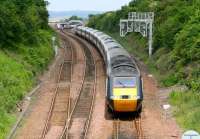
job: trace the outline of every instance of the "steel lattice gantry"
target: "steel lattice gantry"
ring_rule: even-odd
[[[137,32],[141,33],[143,37],[148,37],[149,51],[149,56],[153,55],[152,54],[152,49],[153,37],[152,39],[153,33],[153,29],[154,13],[152,12],[130,12],[128,15],[128,19],[121,19],[120,22],[120,36],[123,37],[129,32]]]

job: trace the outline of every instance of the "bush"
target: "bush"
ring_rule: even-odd
[[[177,83],[178,83],[178,81],[177,77],[171,74],[167,77],[165,77],[165,78],[162,82],[163,85],[167,87],[169,87]]]
[[[47,31],[41,31],[43,32],[43,36],[41,36],[42,41],[36,46],[37,45],[24,46],[24,44],[19,44],[15,47],[15,51],[7,49],[1,50],[0,51],[0,67],[4,67],[0,69],[0,139],[6,138],[4,136],[8,133],[11,126],[15,121],[15,117],[13,114],[16,108],[16,104],[23,98],[27,91],[29,91],[36,82],[36,75],[43,71],[47,66],[53,55],[53,50],[52,52],[51,46],[50,35],[51,33]]]

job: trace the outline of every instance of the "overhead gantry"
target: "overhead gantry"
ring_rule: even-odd
[[[148,37],[149,51],[149,56],[153,55],[152,54],[152,50],[153,50],[152,46],[153,40],[152,35],[153,37],[153,29],[154,13],[152,12],[130,12],[128,15],[128,19],[121,19],[120,22],[120,36],[123,37],[129,32],[137,32],[141,33],[143,37]]]

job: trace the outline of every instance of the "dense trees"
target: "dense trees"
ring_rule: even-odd
[[[80,17],[76,16],[72,16],[67,20],[84,20]]]
[[[94,16],[91,15],[89,21],[88,25],[106,32],[114,33],[119,31],[119,22],[120,18],[127,18],[128,12],[135,11],[155,11],[154,36],[154,52],[153,59],[155,66],[161,74],[166,74],[166,76],[163,80],[163,84],[168,86],[180,82],[186,84],[190,88],[195,91],[200,92],[200,7],[200,0],[139,0],[130,2],[128,6],[123,6],[120,10],[113,12],[109,12],[102,14]]]
[[[32,87],[36,82],[36,75],[44,70],[53,55],[52,47],[50,47],[51,43],[52,32],[48,26],[48,12],[46,8],[46,4],[49,4],[43,0],[0,0],[0,139],[4,139],[15,121],[15,116],[13,113],[16,109],[16,105]]]
[[[48,28],[48,13],[46,9],[46,2],[43,0],[1,0],[0,3],[0,47],[14,46],[17,42],[26,42],[37,43],[38,40],[37,35],[38,30]]]

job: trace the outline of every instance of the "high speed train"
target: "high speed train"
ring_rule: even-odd
[[[117,42],[111,37],[104,33],[100,31],[90,28],[81,26],[76,28],[75,33],[79,36],[89,41],[94,44],[101,54],[104,60],[106,71],[107,76],[106,79],[106,102],[108,109],[112,111],[113,112],[135,112],[140,113],[142,109],[143,92],[142,85],[142,81],[140,72],[137,66],[127,51]]]

